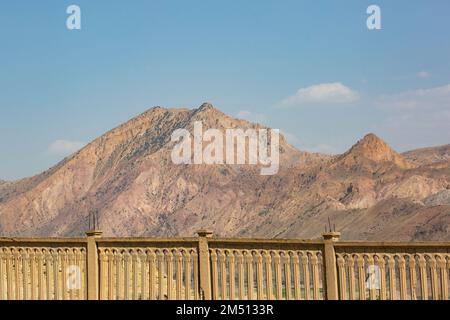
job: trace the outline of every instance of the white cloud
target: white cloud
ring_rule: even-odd
[[[423,70],[418,72],[417,72],[416,76],[420,78],[429,78],[431,75],[431,73],[427,71]]]
[[[432,88],[412,90],[390,95],[385,95],[381,96],[377,103],[381,107],[392,110],[407,110],[420,109],[424,110],[437,109],[450,109],[450,84]]]
[[[419,146],[429,146],[450,143],[450,84],[441,86],[430,88],[407,91],[396,94],[382,96],[377,100],[377,105],[387,112],[388,117],[381,123],[377,126],[377,130],[385,136],[389,136],[394,146],[401,150],[405,150],[415,148]]]
[[[61,155],[66,156],[71,154],[79,150],[85,146],[85,142],[74,141],[64,140],[60,139],[62,140],[57,140],[53,142],[49,145],[48,150],[51,154],[57,155]]]
[[[246,110],[240,110],[236,115],[237,118],[243,119],[251,122],[255,122],[260,123],[265,121],[266,120],[266,116],[264,114],[260,113],[256,113]]]
[[[311,86],[299,89],[295,94],[286,98],[279,103],[279,106],[286,107],[301,106],[311,104],[335,104],[352,103],[359,99],[359,94],[354,90],[346,86],[339,82],[333,83],[325,83]]]

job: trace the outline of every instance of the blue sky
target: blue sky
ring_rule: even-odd
[[[0,4],[0,170],[0,179],[15,179],[35,174],[53,165],[70,152],[119,124],[155,105],[194,108],[207,100],[228,114],[259,121],[285,132],[291,142],[300,149],[325,152],[342,152],[368,132],[375,132],[399,151],[418,147],[450,143],[450,2],[446,0],[424,1],[368,1],[358,0],[336,1],[236,1],[232,0],[188,1],[55,1],[17,1]],[[66,8],[72,4],[80,5],[82,15],[82,30],[66,29]],[[368,30],[366,26],[366,9],[372,3],[381,7],[382,30]]]

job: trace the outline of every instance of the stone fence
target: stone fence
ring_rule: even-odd
[[[0,300],[62,300],[66,299],[113,300],[167,299],[188,300],[206,299],[223,300],[280,300],[340,299],[407,300],[430,299],[449,300],[450,242],[389,242],[339,241],[339,233],[325,233],[322,240],[250,239],[227,239],[213,238],[211,232],[199,231],[196,238],[103,238],[100,231],[89,231],[86,238],[0,238]]]

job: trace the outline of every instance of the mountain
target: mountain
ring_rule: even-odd
[[[411,167],[411,164],[403,157],[392,149],[382,140],[375,135],[370,133],[351,147],[351,149],[338,158],[340,161],[350,166],[363,163],[368,160],[377,163],[390,163],[404,169]]]
[[[450,160],[437,166],[422,165],[396,152],[374,134],[368,134],[343,155],[329,156],[299,151],[290,145],[280,136],[280,167],[277,175],[260,175],[261,165],[203,164],[174,164],[170,158],[176,144],[170,140],[175,129],[184,129],[192,133],[197,122],[202,121],[203,129],[214,128],[224,133],[226,128],[267,129],[263,126],[230,117],[206,103],[196,109],[170,109],[155,107],[105,134],[52,168],[36,176],[0,185],[0,236],[80,236],[88,227],[88,216],[94,212],[98,214],[100,227],[108,236],[193,236],[198,229],[211,228],[216,235],[231,237],[295,237],[318,238],[330,220],[346,239],[406,240],[450,240],[450,208],[448,193],[450,189]],[[269,138],[269,149],[273,142]]]
[[[447,145],[425,148],[418,149],[402,153],[403,157],[409,161],[418,165],[426,165],[442,163],[445,165],[450,159],[450,144]]]
[[[202,121],[204,128],[262,128],[262,126],[229,117],[207,103],[196,110],[153,108],[100,137],[75,154],[40,175],[19,181],[0,191],[0,225],[4,235],[79,235],[88,227],[88,214],[98,210],[104,231],[108,234],[144,234],[175,235],[184,232],[184,223],[194,221],[202,226],[207,225],[210,217],[214,212],[207,207],[218,203],[222,206],[230,206],[240,194],[250,194],[261,179],[257,169],[249,166],[173,165],[170,156],[174,143],[170,142],[172,132],[182,127],[192,132],[195,121]],[[309,162],[309,154],[303,154],[287,144],[282,136],[280,143],[281,163],[301,165]]]

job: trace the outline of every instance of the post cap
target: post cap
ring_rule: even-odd
[[[101,236],[103,232],[99,230],[89,230],[85,232],[86,236],[91,237],[101,237]]]
[[[197,232],[198,236],[200,237],[204,237],[211,238],[213,234],[213,232],[209,230],[200,230],[198,231]]]
[[[338,241],[340,238],[341,234],[340,232],[332,231],[334,232],[329,232],[325,233],[322,235],[324,240]]]

